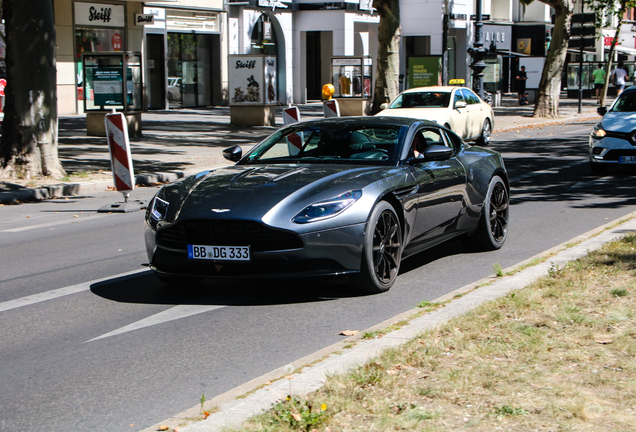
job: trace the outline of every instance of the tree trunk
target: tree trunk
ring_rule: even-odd
[[[57,116],[56,73],[55,47],[56,41],[54,22],[53,0],[3,0],[2,4],[5,21],[7,49],[6,57],[7,79],[3,133],[0,143],[0,178],[35,178],[41,176],[60,178],[65,174],[58,158],[57,135],[58,127]]]
[[[373,103],[369,114],[375,114],[381,111],[381,104],[389,102],[395,98],[399,92],[399,52],[401,33],[399,6],[399,0],[374,0],[373,5],[377,10],[380,16],[380,22],[378,28],[378,39],[379,45],[378,50],[375,85],[374,90]]]
[[[558,118],[559,99],[561,88],[562,75],[567,53],[567,49],[570,36],[570,24],[572,15],[574,11],[574,0],[559,0],[549,2],[541,1],[554,8],[556,15],[554,27],[547,58],[543,69],[533,116],[535,117]]]
[[[609,85],[609,80],[611,75],[611,71],[615,50],[622,25],[627,3],[625,0],[620,1],[620,7],[617,13],[618,19],[618,23],[609,53],[608,60],[606,66],[606,71],[605,80],[602,93],[601,94],[600,106],[604,107],[607,96],[607,93]]]

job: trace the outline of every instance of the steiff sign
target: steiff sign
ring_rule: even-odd
[[[101,3],[91,3],[75,2],[75,25],[114,27],[125,27],[125,7],[122,5],[117,5]]]
[[[135,14],[135,25],[150,25],[154,24],[154,15],[152,14]]]

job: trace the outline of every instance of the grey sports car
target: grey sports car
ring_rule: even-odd
[[[168,283],[179,283],[184,279],[247,277],[294,277],[330,275],[347,275],[353,287],[376,294],[388,290],[396,280],[402,259],[460,235],[469,247],[482,250],[495,250],[503,246],[507,236],[509,213],[509,181],[501,155],[489,149],[467,145],[453,132],[435,123],[414,119],[390,117],[346,117],[303,122],[281,128],[243,155],[239,145],[225,149],[224,156],[236,165],[203,172],[163,187],[151,201],[146,214],[145,237],[150,266],[161,280]]]

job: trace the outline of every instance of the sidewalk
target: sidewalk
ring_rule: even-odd
[[[137,185],[144,185],[175,180],[200,171],[229,164],[222,156],[222,149],[238,144],[246,150],[250,148],[282,125],[282,107],[278,110],[275,127],[240,127],[231,125],[229,107],[214,107],[202,109],[185,109],[165,111],[154,111],[142,114],[143,137],[131,139],[131,150]],[[69,177],[63,181],[40,180],[5,182],[0,181],[0,203],[6,203],[101,192],[113,186],[108,148],[104,137],[86,137],[85,115],[59,117],[59,157]],[[582,113],[578,115],[578,99],[560,99],[560,118],[552,120],[532,118],[533,105],[518,107],[516,95],[504,95],[501,107],[495,107],[495,132],[543,124],[559,123],[597,117],[595,99],[583,100]],[[323,118],[321,102],[299,105],[301,120]]]

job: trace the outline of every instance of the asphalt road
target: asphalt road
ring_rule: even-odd
[[[503,153],[513,186],[509,239],[501,251],[470,254],[457,240],[404,261],[398,281],[387,294],[360,297],[348,291],[345,281],[309,281],[207,282],[189,293],[174,293],[163,287],[145,267],[147,261],[142,237],[143,213],[115,214],[95,213],[101,206],[120,200],[121,195],[113,193],[0,208],[0,366],[0,431],[138,431],[198,404],[203,393],[209,399],[272,370],[341,340],[340,330],[363,330],[412,308],[420,301],[431,300],[493,273],[494,263],[506,268],[608,222],[636,211],[636,190],[633,186],[634,170],[614,170],[601,177],[591,175],[586,160],[587,138],[592,122],[534,128],[495,134],[491,147]],[[136,189],[132,198],[150,199],[155,188]]]

